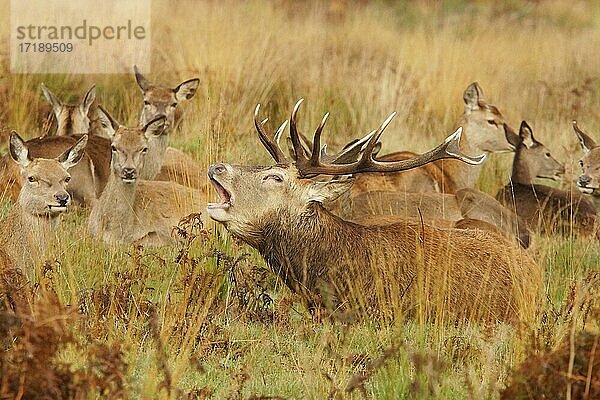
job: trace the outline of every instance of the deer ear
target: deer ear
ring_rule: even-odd
[[[46,87],[44,83],[42,83],[41,86],[43,94],[46,99],[51,105],[55,114],[58,115],[63,106],[62,102]]]
[[[537,142],[534,137],[531,128],[526,121],[522,121],[519,132],[519,136],[521,140],[522,143],[528,148],[530,148],[534,146]]]
[[[175,94],[177,101],[187,100],[193,97],[195,94],[199,85],[199,78],[195,78],[186,81],[182,83],[173,90]]]
[[[483,98],[483,92],[480,86],[477,82],[472,82],[466,89],[463,95],[463,97],[465,104],[465,108],[469,110],[475,110],[479,108],[479,100]]]
[[[146,138],[149,139],[160,136],[165,132],[165,128],[166,116],[161,116],[154,119],[147,124],[143,129]]]
[[[29,155],[28,149],[26,144],[16,131],[12,130],[10,134],[10,142],[9,151],[12,159],[16,162],[22,167],[26,167],[30,164],[32,160]]]
[[[56,160],[61,163],[63,167],[67,170],[71,168],[77,164],[83,157],[88,140],[88,135],[83,135],[72,147],[59,156]]]
[[[322,203],[326,201],[333,201],[350,189],[354,181],[354,179],[350,177],[340,179],[336,179],[325,182],[314,182],[309,186],[308,197],[308,202],[317,202]]]
[[[92,85],[92,86],[88,91],[85,96],[80,106],[85,116],[86,115],[87,115],[91,106],[94,101],[96,97],[96,90],[95,85]]]
[[[573,121],[573,128],[577,136],[581,146],[584,153],[586,153],[595,148],[598,147],[598,146],[594,140],[580,129],[577,124],[576,121]]]
[[[137,66],[134,65],[133,67],[136,80],[138,84],[142,91],[142,92],[146,92],[151,86],[151,84],[140,72],[137,67]]]
[[[101,124],[102,128],[104,132],[109,138],[113,137],[120,126],[120,123],[113,118],[108,111],[104,109],[101,105],[98,105],[97,112],[98,118]]]

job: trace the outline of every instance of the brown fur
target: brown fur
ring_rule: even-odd
[[[211,217],[224,225],[232,234],[259,250],[269,266],[293,292],[302,294],[312,308],[323,306],[331,309],[360,308],[372,315],[380,315],[388,304],[399,304],[409,315],[418,309],[441,317],[447,313],[454,318],[471,318],[489,321],[532,321],[540,294],[541,270],[525,252],[496,233],[478,230],[444,229],[404,221],[389,225],[367,226],[345,221],[324,208],[319,202],[336,197],[350,186],[347,182],[333,181],[326,183],[300,179],[295,166],[247,167],[218,164],[211,166],[209,174],[221,196],[222,203],[209,205],[208,212]]]
[[[141,128],[118,127],[111,142],[115,149],[111,161],[111,174],[105,189],[90,215],[88,225],[90,234],[110,244],[139,242],[144,245],[154,246],[168,244],[173,241],[172,230],[183,217],[204,208],[206,203],[203,194],[193,189],[171,182],[146,181],[139,179],[145,166],[146,153],[151,136],[160,135],[164,124],[164,117]],[[132,169],[135,177],[129,184],[123,178],[125,169]]]
[[[68,186],[68,190],[76,203],[90,206],[100,195],[107,182],[110,171],[110,143],[107,139],[97,136],[90,136],[84,157],[81,162],[70,171],[72,179]],[[31,156],[35,158],[54,158],[61,154],[77,141],[82,135],[75,135],[71,136],[56,136],[30,139],[27,143]],[[12,161],[9,155],[5,155],[0,160],[0,187],[2,187],[2,198],[7,198],[15,202],[21,189],[21,181],[17,164]]]
[[[374,188],[394,187],[396,191],[419,192],[438,192],[452,194],[462,188],[474,188],[483,167],[482,165],[472,166],[456,160],[440,160],[416,169],[389,174],[363,174],[356,179],[356,186],[351,193],[351,197],[355,197]],[[512,142],[514,133],[508,126],[505,128],[506,121],[497,108],[487,102],[483,96],[483,92],[477,83],[471,83],[464,93],[465,111],[456,125],[463,128],[460,146],[461,152],[468,155],[475,156],[484,153],[511,151],[513,147]],[[381,160],[401,160],[414,157],[415,153],[404,151],[386,155],[377,158]]]
[[[527,248],[530,241],[530,233],[527,227],[527,223],[519,218],[514,212],[500,204],[497,200],[490,196],[474,189],[460,189],[455,195],[438,193],[400,193],[396,191],[387,191],[379,190],[367,192],[351,200],[343,215],[354,221],[378,221],[377,216],[391,217],[391,220],[404,219],[418,221],[422,219],[425,223],[440,226],[434,221],[446,221],[453,223],[465,218],[484,221],[494,226],[508,238],[516,238],[523,247]]]
[[[564,173],[564,167],[554,159],[542,143],[536,141],[527,122],[523,122],[520,130],[521,142],[517,147],[513,164],[513,170],[511,181],[497,193],[496,198],[507,207],[512,209],[536,231],[549,234],[557,231],[566,234],[574,233],[585,236],[595,236],[597,220],[596,211],[593,204],[579,193],[570,191],[566,191],[535,183],[535,178],[554,178]]]

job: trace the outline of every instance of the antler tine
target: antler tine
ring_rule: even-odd
[[[290,119],[290,137],[292,142],[292,146],[294,151],[296,163],[304,164],[308,162],[308,158],[305,153],[305,151],[301,143],[297,127],[297,112],[304,99],[300,98],[296,103],[292,111]]]
[[[573,128],[578,135],[585,134],[579,127],[575,119],[574,121],[573,119],[572,124]]]
[[[254,119],[255,127],[258,133],[260,141],[270,154],[277,163],[288,163],[289,161],[279,146],[279,140],[287,122],[287,121],[279,128],[274,137],[275,142],[269,138],[269,134],[264,130],[264,124],[269,118],[262,120],[264,121],[259,121],[259,116],[260,104],[257,104],[254,115]]]
[[[321,162],[320,158],[321,152],[321,137],[322,131],[329,116],[329,113],[326,113],[322,119],[320,124],[315,131],[311,156],[310,161],[311,159],[311,165],[319,165]]]
[[[445,145],[445,153],[449,155],[449,158],[455,158],[464,162],[471,165],[476,165],[480,164],[485,160],[486,156],[485,154],[480,155],[474,157],[463,154],[460,150],[459,144],[462,133],[462,127],[459,127],[453,134],[447,137],[442,147]]]
[[[384,131],[391,122],[397,113],[393,111],[384,122],[380,126],[370,138],[366,145],[364,150],[359,159],[359,163],[365,160],[373,160],[373,151],[376,145]]]

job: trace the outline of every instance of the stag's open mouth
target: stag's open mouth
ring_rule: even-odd
[[[232,203],[232,197],[229,191],[215,179],[210,176],[210,180],[220,198],[220,203],[208,203],[208,209],[219,208],[228,209]]]

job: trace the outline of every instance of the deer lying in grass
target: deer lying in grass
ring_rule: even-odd
[[[184,81],[175,88],[153,84],[142,75],[134,65],[135,78],[143,94],[144,102],[140,117],[140,125],[145,125],[151,120],[161,116],[166,116],[166,124],[164,135],[150,143],[148,158],[154,160],[147,168],[148,179],[167,181],[171,180],[187,186],[202,190],[206,189],[206,174],[193,159],[182,151],[168,146],[169,134],[175,131],[180,121],[180,116],[177,112],[177,106],[180,102],[191,99],[195,94],[200,80],[196,78]]]
[[[299,101],[291,114],[290,131],[295,154],[293,162],[286,158],[278,143],[268,135],[258,117],[258,106],[255,115],[255,125],[261,141],[276,162],[276,166],[258,167],[215,164],[209,168],[209,177],[220,198],[220,202],[208,204],[208,214],[214,220],[224,225],[230,233],[258,250],[269,266],[293,292],[303,295],[310,308],[325,306],[331,310],[341,308],[361,308],[369,313],[382,315],[393,305],[401,305],[411,312],[427,310],[442,318],[447,315],[491,321],[508,320],[526,320],[533,317],[541,280],[541,269],[519,248],[496,234],[477,230],[437,229],[430,226],[405,222],[380,226],[365,226],[343,220],[326,209],[321,203],[335,198],[351,187],[352,178],[336,179],[324,182],[307,179],[316,175],[345,176],[368,172],[387,173],[411,169],[442,158],[452,158],[471,163],[481,162],[481,158],[473,158],[463,155],[459,150],[460,129],[434,149],[409,160],[386,162],[373,159],[372,150],[392,117],[387,119],[372,137],[357,161],[343,164],[327,164],[321,159],[320,138],[326,118],[315,131],[313,152],[307,155],[300,144],[296,120]]]
[[[10,137],[10,155],[19,168],[23,182],[18,199],[7,218],[0,223],[0,249],[8,255],[15,266],[26,272],[32,272],[35,264],[42,260],[51,243],[60,215],[65,212],[71,200],[66,188],[71,176],[67,171],[77,164],[84,156],[84,149],[87,143],[88,138],[85,134],[66,151],[54,159],[35,158],[30,154],[28,145],[14,130]]]
[[[96,90],[95,85],[91,87],[80,102],[76,104],[69,104],[62,101],[56,96],[42,83],[42,91],[45,98],[51,105],[57,124],[55,135],[60,136],[79,134],[83,134],[105,136],[103,128],[98,122],[97,113],[97,104],[94,104],[96,99]]]
[[[580,175],[577,181],[577,188],[583,193],[588,194],[595,205],[596,210],[600,212],[600,146],[588,135],[580,129],[575,121],[573,121],[573,128],[580,142],[581,147],[584,154],[582,159],[579,162],[582,169],[582,175]]]
[[[464,188],[474,188],[483,168],[483,164],[475,165],[468,165],[455,160],[439,160],[414,170],[388,174],[364,174],[356,178],[356,182],[350,192],[350,197],[353,198],[367,192],[388,188],[393,191],[406,192],[437,192],[454,194],[458,190]],[[465,154],[484,154],[513,151],[517,136],[498,109],[487,101],[479,84],[475,82],[468,86],[463,95],[465,105],[464,112],[457,125],[463,128],[460,150]],[[413,158],[416,154],[408,151],[403,151],[376,157],[380,161],[393,161]]]
[[[432,193],[412,193],[400,194],[388,191],[375,191],[367,193],[354,199],[351,204],[351,209],[346,211],[343,215],[348,215],[350,219],[355,222],[368,225],[373,224],[392,223],[403,220],[408,220],[444,228],[455,227],[462,229],[482,229],[500,233],[511,240],[516,239],[523,248],[529,248],[531,234],[526,222],[513,211],[499,203],[494,197],[473,189],[461,189],[454,194]]]
[[[102,136],[106,136],[105,128],[95,116],[92,122],[88,115],[96,114],[96,110],[89,110],[95,100],[95,87],[91,87],[80,104],[66,104],[59,99],[47,88],[42,83],[42,90],[46,99],[51,103],[57,122],[57,130],[55,136],[34,138],[26,142],[31,156],[35,158],[55,158],[70,148],[86,133],[90,138],[82,160],[70,171],[72,178],[67,188],[74,201],[81,205],[91,205],[100,195],[108,179],[110,168],[110,141]],[[17,164],[12,161],[9,155],[5,155],[0,160],[0,198],[17,201],[21,188],[20,172]]]
[[[82,160],[70,170],[72,179],[67,186],[68,191],[75,202],[81,205],[92,205],[100,195],[108,179],[110,160],[110,142],[107,143],[107,139],[97,136],[90,136]],[[58,157],[74,145],[84,135],[71,135],[69,136],[54,136],[30,139],[26,143],[30,156],[34,158],[45,158],[50,159]],[[5,155],[0,160],[0,198],[17,201],[22,188],[22,182],[18,165],[14,163],[9,155]]]
[[[156,246],[172,243],[172,230],[183,217],[205,207],[205,202],[201,201],[199,193],[193,189],[173,182],[149,181],[141,180],[148,159],[150,142],[163,134],[166,118],[162,116],[151,121],[142,128],[128,128],[121,125],[108,114],[101,110],[100,117],[112,127],[112,144],[111,175],[103,192],[90,214],[88,226],[91,235],[109,244],[138,242],[143,245]]]
[[[565,167],[552,157],[548,149],[541,143],[534,138],[531,127],[524,120],[520,126],[519,137],[519,143],[516,148],[511,179],[509,183],[497,193],[496,198],[507,207],[515,210],[517,214],[527,221],[531,228],[542,233],[553,233],[557,231],[568,233],[574,230],[577,234],[586,236],[595,235],[596,213],[593,204],[578,193],[574,193],[535,183],[536,178],[545,178],[555,180],[565,173]]]

